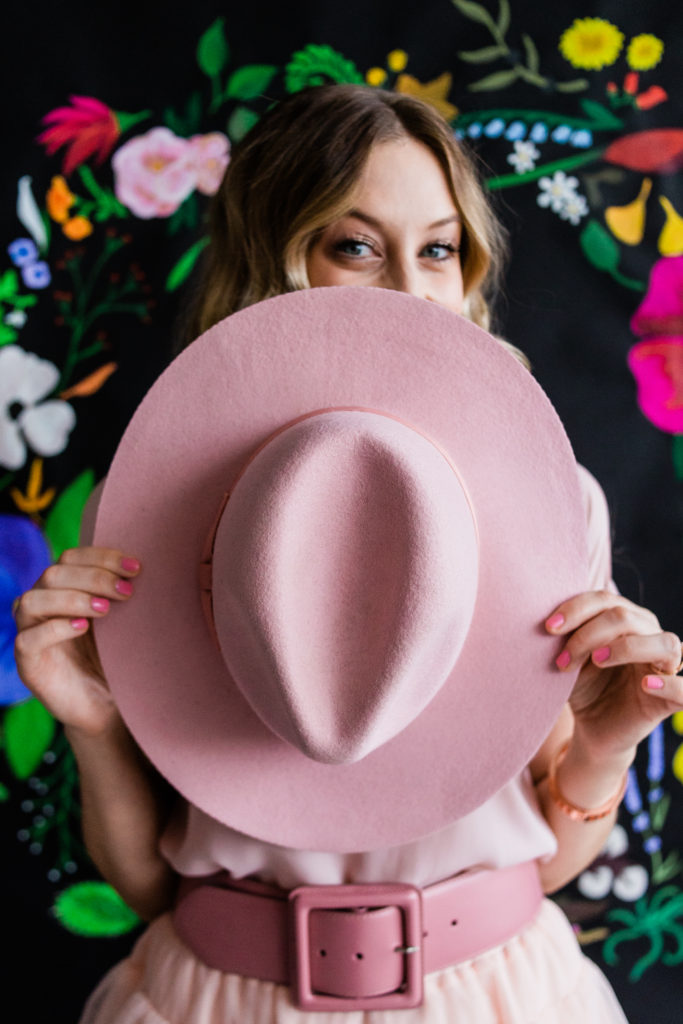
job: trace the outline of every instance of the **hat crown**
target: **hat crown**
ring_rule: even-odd
[[[435,444],[408,425],[380,412],[344,409],[312,414],[277,432],[243,469],[219,522],[213,547],[212,598],[217,636],[229,673],[255,712],[273,732],[315,760],[335,764],[356,762],[406,728],[433,698],[451,672],[465,640],[475,606],[478,570],[477,530],[465,488],[452,464]]]

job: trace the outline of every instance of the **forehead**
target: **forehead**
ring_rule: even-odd
[[[437,211],[433,219],[443,218],[457,211],[446,176],[438,160],[428,147],[412,138],[402,138],[373,144],[353,195],[354,205],[367,213],[366,204],[370,204],[378,211],[400,207],[407,212],[412,208],[417,212]]]

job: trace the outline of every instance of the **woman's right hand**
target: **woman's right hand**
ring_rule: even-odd
[[[18,633],[15,644],[15,653],[18,670],[24,682],[52,714],[66,726],[91,736],[99,735],[118,720],[118,712],[105,680],[93,636],[91,622],[108,614],[112,601],[127,601],[133,594],[132,579],[140,572],[140,562],[114,549],[83,547],[65,551],[56,563],[48,567],[33,587],[19,598],[14,610]]]

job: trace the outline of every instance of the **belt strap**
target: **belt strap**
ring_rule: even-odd
[[[473,957],[508,940],[533,919],[543,898],[536,861],[501,869],[477,871],[457,876],[422,889],[404,884],[321,886],[304,886],[289,892],[255,882],[233,881],[225,872],[209,879],[183,879],[172,916],[177,934],[205,964],[219,970],[291,986],[296,1005],[309,1010],[347,1010],[409,1007],[421,1004],[423,975]]]

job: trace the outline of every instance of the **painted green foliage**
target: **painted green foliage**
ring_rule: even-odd
[[[28,779],[38,768],[55,735],[55,720],[39,701],[32,697],[8,708],[4,715],[3,726],[3,737],[5,753],[10,769],[15,777],[22,780]]]
[[[54,914],[67,930],[84,937],[109,937],[126,934],[141,923],[139,918],[127,905],[109,884],[96,881],[88,881],[75,884],[62,892],[56,898],[53,909]]]

